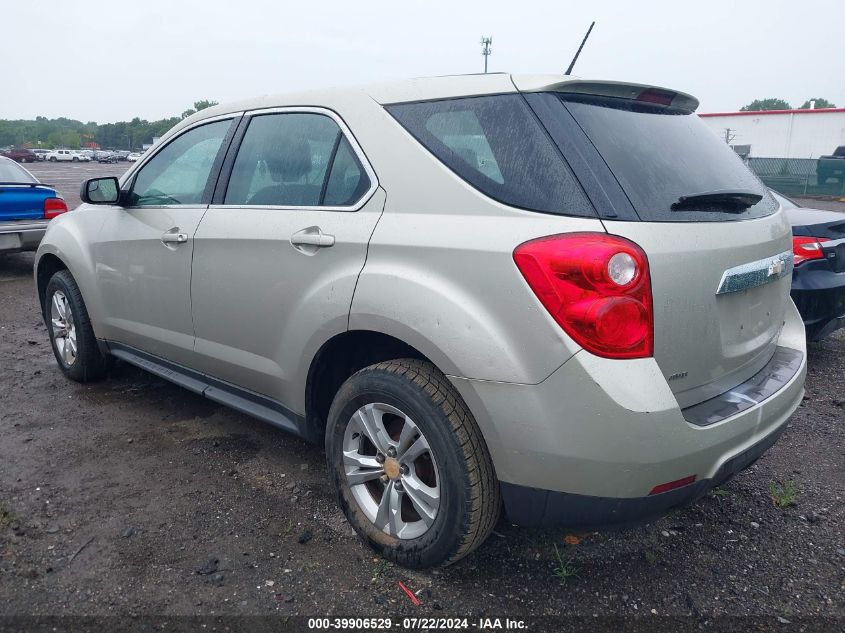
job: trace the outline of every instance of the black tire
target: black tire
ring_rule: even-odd
[[[80,290],[69,270],[62,270],[55,273],[47,284],[44,302],[44,317],[54,355],[62,372],[69,378],[75,381],[84,383],[100,379],[106,374],[109,365],[108,358],[100,352]],[[51,314],[53,298],[59,291],[66,299],[71,309],[70,320],[74,325],[76,350],[75,358],[70,362],[63,357],[56,342],[56,329],[52,323]]]
[[[373,549],[389,560],[406,567],[423,568],[454,563],[474,550],[489,536],[501,512],[501,497],[492,462],[481,432],[463,400],[444,375],[430,363],[414,359],[399,359],[380,363],[364,368],[349,378],[338,391],[330,408],[326,437],[328,469],[341,507],[353,528]],[[354,413],[362,406],[376,402],[395,407],[412,419],[429,444],[431,453],[437,465],[440,500],[436,516],[427,530],[416,538],[402,539],[381,530],[369,519],[354,496],[346,478],[343,453],[344,435]]]

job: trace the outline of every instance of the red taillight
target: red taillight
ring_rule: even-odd
[[[637,101],[669,106],[677,94],[673,92],[654,88],[648,88],[639,93],[639,94],[636,98]]]
[[[818,259],[824,259],[821,242],[830,241],[826,238],[822,238],[798,236],[793,236],[793,246],[794,264],[797,265],[807,260]]]
[[[608,358],[641,358],[653,355],[653,309],[647,257],[639,246],[621,237],[598,233],[574,233],[546,237],[524,243],[516,248],[513,255],[515,263],[533,291],[554,319],[574,341],[591,353]]]
[[[44,199],[44,219],[51,219],[59,215],[68,211],[67,203],[61,198],[53,197]]]

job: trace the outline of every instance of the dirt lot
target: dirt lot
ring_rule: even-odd
[[[781,440],[758,463],[700,502],[646,527],[623,532],[579,535],[578,544],[562,530],[537,531],[514,528],[503,519],[488,542],[473,555],[448,569],[413,573],[382,562],[360,543],[335,506],[326,478],[322,450],[123,364],[106,381],[83,386],[64,379],[55,364],[39,314],[31,276],[32,255],[0,257],[0,614],[238,614],[515,616],[520,615],[679,615],[703,620],[722,615],[813,616],[845,617],[845,336],[840,334],[810,348],[807,396]],[[70,198],[84,174],[120,174],[125,165],[37,165],[33,170]],[[795,486],[794,506],[776,507],[771,489]],[[418,594],[421,606],[415,607],[397,584],[401,582]]]
[[[93,161],[80,163],[60,163],[38,162],[25,165],[25,167],[43,183],[55,187],[65,199],[70,209],[77,207],[81,202],[79,195],[80,186],[83,181],[89,178],[112,176],[121,177],[132,164],[128,162],[108,163],[101,164]]]

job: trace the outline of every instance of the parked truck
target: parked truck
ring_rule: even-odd
[[[817,181],[819,185],[825,184],[829,179],[834,178],[838,182],[842,182],[845,177],[845,145],[836,148],[832,155],[822,156],[818,159],[817,168]]]

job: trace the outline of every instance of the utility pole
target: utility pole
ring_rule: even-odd
[[[736,131],[730,128],[725,128],[725,134],[724,136],[726,144],[730,145],[736,137]]]
[[[481,40],[482,48],[482,54],[484,57],[484,73],[486,74],[488,71],[488,58],[492,51],[491,44],[492,46],[492,37],[486,37],[482,36]]]

